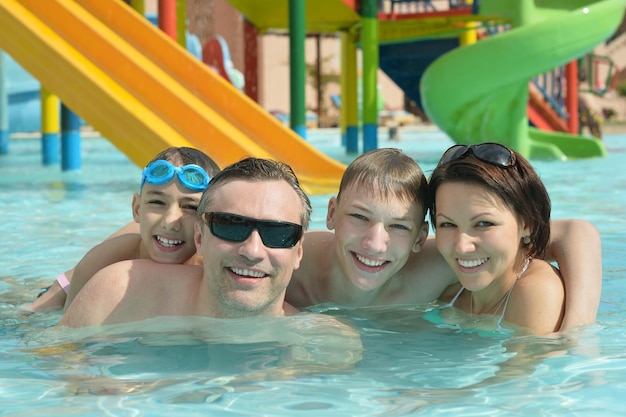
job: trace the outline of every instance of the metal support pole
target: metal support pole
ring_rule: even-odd
[[[306,138],[306,120],[305,97],[305,48],[306,0],[289,0],[289,24],[290,56],[290,94],[291,98],[290,109],[290,127],[301,137]]]

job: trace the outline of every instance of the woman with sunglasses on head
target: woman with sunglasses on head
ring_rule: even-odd
[[[156,262],[167,264],[192,264],[201,262],[197,254],[193,237],[198,204],[212,176],[219,172],[219,168],[213,160],[201,151],[192,148],[180,147],[171,147],[156,155],[143,170],[139,193],[134,194],[132,205],[134,222],[127,225],[90,250],[73,269],[59,275],[50,288],[44,293],[28,308],[34,311],[46,308],[68,306],[83,286],[97,271],[116,262],[133,259],[151,259]]]
[[[467,327],[496,331],[509,326],[519,333],[547,334],[558,330],[563,318],[565,303],[565,291],[560,272],[543,259],[550,237],[550,199],[542,181],[527,160],[513,150],[496,143],[484,143],[476,145],[455,145],[445,152],[430,179],[431,220],[436,232],[437,248],[458,277],[460,283],[450,286],[442,296],[442,300],[468,314],[454,318],[451,310],[441,310],[443,320]]]

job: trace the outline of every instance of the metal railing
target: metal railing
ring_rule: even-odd
[[[408,14],[423,13],[443,11],[472,7],[473,9],[473,13],[477,13],[478,7],[478,0],[470,1],[472,0],[379,0],[379,11],[391,14]]]

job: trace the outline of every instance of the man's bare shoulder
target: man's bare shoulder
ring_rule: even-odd
[[[307,256],[307,251],[310,252],[317,253],[324,252],[327,248],[333,241],[334,237],[334,232],[327,230],[310,230],[305,233],[303,242],[304,246],[305,256]]]
[[[329,231],[320,230],[306,232],[303,244],[303,248],[304,254],[298,269],[294,271],[294,276],[296,280],[309,280],[316,275],[324,274],[327,267],[329,254],[333,243],[334,233]]]
[[[319,292],[323,286],[324,279],[329,275],[330,265],[329,254],[333,243],[334,233],[330,231],[320,230],[306,232],[304,242],[304,255],[298,269],[294,270],[286,295],[286,300],[294,305],[298,307],[306,307],[326,300],[320,300]]]
[[[131,266],[131,261],[121,261],[108,266],[100,270],[91,277],[82,288],[66,310],[59,325],[71,327],[83,327],[103,324],[106,319],[120,303],[127,291],[129,280],[128,274]]]
[[[411,272],[414,275],[421,275],[433,273],[444,273],[449,276],[454,275],[452,271],[436,247],[436,242],[433,237],[429,237],[418,252],[411,254],[404,269]]]
[[[96,273],[90,282],[94,281],[94,286],[109,286],[128,289],[131,283],[134,286],[141,286],[148,280],[151,288],[167,282],[173,275],[180,276],[195,275],[203,269],[193,265],[171,264],[163,264],[155,262],[149,259],[134,259],[130,260],[121,261],[106,267]]]
[[[138,320],[156,315],[169,298],[173,298],[174,294],[179,286],[177,277],[188,277],[195,280],[202,277],[202,267],[189,265],[169,264],[160,264],[153,261],[140,259],[123,261],[108,266],[97,272],[82,289],[72,303],[67,309],[60,324],[72,327],[81,327]],[[187,288],[182,283],[180,289]]]
[[[126,286],[126,295],[134,295],[138,293],[144,298],[147,293],[150,297],[161,298],[167,298],[182,293],[185,295],[190,291],[189,287],[196,287],[203,275],[203,267],[199,265],[173,264],[161,264],[148,259],[136,259],[118,263],[116,269],[107,274],[106,279],[114,280],[113,284],[122,287]]]

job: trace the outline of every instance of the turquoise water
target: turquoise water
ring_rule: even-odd
[[[132,218],[130,203],[139,182],[140,170],[104,139],[83,140],[83,170],[78,173],[62,173],[58,167],[41,167],[39,140],[12,140],[9,155],[0,156],[0,204],[2,215],[0,251],[0,415],[56,416],[77,415],[154,416],[222,415],[245,416],[481,416],[540,415],[623,416],[621,397],[626,393],[626,209],[626,135],[612,135],[604,138],[610,154],[606,159],[534,163],[549,190],[553,204],[553,218],[575,217],[592,221],[602,233],[604,277],[602,297],[597,324],[568,337],[556,339],[480,335],[437,328],[421,319],[426,306],[353,309],[321,306],[315,310],[352,322],[359,332],[365,350],[359,353],[347,346],[345,337],[312,331],[308,314],[288,319],[225,321],[201,318],[187,321],[185,327],[159,319],[158,326],[171,325],[171,332],[151,331],[149,322],[143,330],[88,338],[76,344],[76,334],[52,329],[59,319],[59,313],[24,314],[16,307],[30,300],[60,272],[72,266],[86,250]],[[401,147],[429,172],[451,142],[438,131],[401,131],[401,142],[387,142],[382,131],[380,146]],[[336,132],[309,132],[311,143],[333,157],[349,163],[339,145]],[[313,228],[323,228],[328,196],[313,196]],[[280,341],[260,336],[281,334]],[[245,342],[233,342],[234,335]]]

